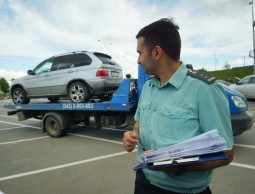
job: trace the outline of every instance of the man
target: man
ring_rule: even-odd
[[[198,193],[207,194],[211,193],[209,186],[212,178],[212,169],[229,164],[233,159],[233,140],[228,102],[223,89],[219,83],[215,82],[215,78],[202,75],[195,71],[189,70],[180,62],[181,39],[178,31],[179,27],[172,20],[166,19],[162,19],[147,26],[140,30],[136,37],[137,39],[138,64],[141,64],[145,72],[155,76],[145,82],[139,101],[138,107],[135,116],[135,124],[133,130],[125,133],[123,139],[123,145],[125,150],[129,152],[133,151],[136,145],[138,145],[137,158],[138,164],[143,162],[141,156],[145,153],[151,152],[175,144],[203,133],[217,128],[220,134],[226,139],[229,150],[225,152],[228,156],[228,160],[216,161],[190,165],[183,167],[169,167],[162,169],[153,170],[146,169],[137,171],[135,186],[135,194],[149,194]]]

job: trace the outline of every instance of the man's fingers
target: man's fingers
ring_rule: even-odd
[[[130,152],[134,150],[135,148],[135,146],[129,147],[125,145],[123,145],[124,149],[128,152]]]
[[[134,149],[138,142],[138,140],[137,136],[134,136],[132,131],[129,131],[124,133],[123,142],[123,146],[125,150],[129,152],[134,150]]]
[[[144,155],[147,154],[154,152],[156,151],[154,150],[146,150],[148,151],[144,151],[143,155],[144,153]]]
[[[138,139],[137,135],[133,134],[133,132],[131,131],[126,132],[124,134],[124,138],[126,141],[127,142],[133,144],[137,144],[138,143]]]

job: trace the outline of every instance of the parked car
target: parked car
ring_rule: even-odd
[[[235,84],[231,84],[229,87],[239,92],[244,95],[247,99],[255,99],[255,75],[249,75],[251,76],[247,76],[242,79]]]
[[[234,136],[241,135],[243,132],[251,129],[254,122],[254,111],[252,111],[248,110],[248,104],[246,98],[240,93],[239,92],[232,89],[230,87],[223,84],[222,84],[224,89],[227,96],[230,109],[231,118],[231,122],[233,133]]]
[[[235,77],[227,77],[229,78],[225,78],[224,81],[226,81],[230,83],[235,83],[241,80],[239,79],[241,78]]]
[[[42,62],[32,70],[28,70],[28,75],[24,77],[13,80],[10,88],[12,99],[15,104],[25,104],[29,103],[31,98],[40,98],[44,97],[49,99],[52,102],[56,102],[62,97],[68,97],[72,102],[79,103],[88,101],[93,96],[99,96],[112,95],[121,83],[123,79],[122,70],[121,66],[112,59],[111,56],[101,53],[96,52],[92,53],[92,52],[81,51],[79,52],[75,52],[54,56]]]
[[[226,81],[217,79],[217,82],[219,82],[227,86],[231,85],[232,84]]]

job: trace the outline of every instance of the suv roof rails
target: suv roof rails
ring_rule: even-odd
[[[72,52],[64,53],[56,55],[51,56],[53,57],[62,56],[65,55],[78,53],[87,52],[89,51],[74,51]]]

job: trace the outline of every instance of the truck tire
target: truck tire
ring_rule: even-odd
[[[15,87],[11,92],[12,99],[15,105],[16,104],[28,104],[30,101],[29,97],[28,99],[27,97],[24,90],[22,89],[24,88],[19,87]]]
[[[45,123],[45,129],[49,136],[56,138],[63,136],[67,134],[67,128],[62,129],[61,124],[61,123],[60,119],[53,115],[50,115],[46,118]]]
[[[87,87],[84,83],[80,82],[74,82],[68,89],[68,96],[71,101],[72,102],[76,103],[87,102],[89,100],[90,96],[90,95],[89,91]]]

